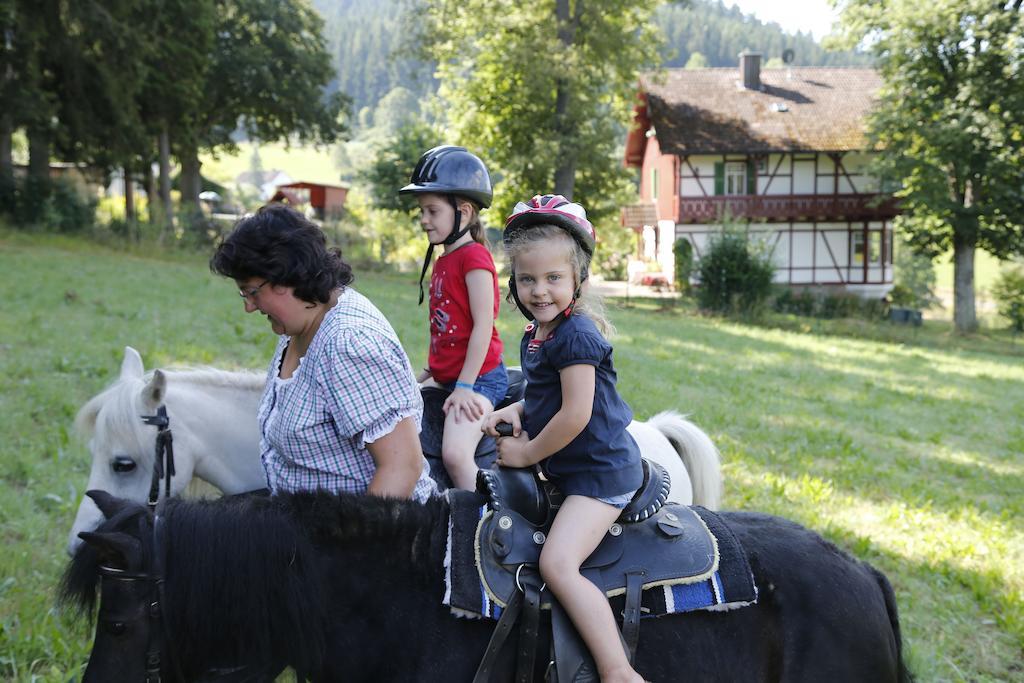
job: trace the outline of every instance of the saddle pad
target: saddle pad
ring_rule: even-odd
[[[691,509],[710,532],[718,549],[718,564],[698,576],[661,577],[656,581],[644,585],[642,604],[644,616],[655,616],[701,609],[723,609],[740,607],[756,602],[757,592],[745,554],[738,541],[717,514],[694,505]],[[476,618],[486,617],[496,619],[500,617],[504,600],[490,593],[486,584],[481,578],[476,537],[481,523],[490,512],[482,497],[468,492],[448,492],[451,506],[445,562],[445,593],[443,601],[457,616]],[[612,590],[608,592],[614,609],[619,610],[624,599],[620,591]]]

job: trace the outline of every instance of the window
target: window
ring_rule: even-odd
[[[743,195],[747,193],[746,178],[746,163],[742,162],[729,162],[725,164],[725,195]]]
[[[868,260],[869,264],[877,264],[881,263],[881,233],[878,231],[871,231],[868,236],[869,238],[868,244],[869,248],[868,253]]]
[[[658,198],[659,180],[659,170],[656,168],[651,168],[651,198],[655,200]]]
[[[859,229],[851,233],[852,239],[852,247],[851,252],[852,254],[851,265],[855,265],[859,266],[864,264],[865,249],[864,236],[864,232]]]

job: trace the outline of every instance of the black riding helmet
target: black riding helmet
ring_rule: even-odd
[[[489,174],[485,165],[479,158],[462,147],[450,145],[442,145],[431,149],[422,155],[413,172],[409,184],[399,190],[399,194],[414,194],[429,193],[461,196],[472,200],[482,208],[490,207],[493,194]]]
[[[438,194],[446,196],[455,211],[453,230],[443,243],[448,246],[461,238],[470,227],[460,229],[461,215],[455,197],[462,197],[472,201],[482,208],[490,207],[493,194],[490,178],[486,167],[478,157],[462,147],[451,145],[442,145],[431,149],[422,155],[413,172],[409,184],[399,190],[399,194]],[[431,260],[434,244],[428,247],[421,273],[419,303],[422,304],[424,297],[422,283]]]

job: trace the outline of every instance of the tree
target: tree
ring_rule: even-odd
[[[954,264],[954,320],[958,331],[969,331],[977,327],[974,284],[974,254],[979,246],[1001,259],[1024,253],[1024,200],[1020,174],[1024,163],[1024,33],[1020,0],[993,2],[986,0],[938,0],[925,4],[904,0],[881,3],[871,0],[846,0],[841,20],[842,38],[849,45],[866,38],[875,53],[885,83],[869,125],[872,137],[881,150],[879,168],[883,177],[900,182],[903,214],[897,221],[915,250],[933,257],[952,249]]]
[[[192,126],[187,135],[177,140],[175,146],[182,168],[182,202],[193,205],[197,204],[200,185],[199,150],[234,146],[232,135],[240,127],[251,137],[266,142],[295,139],[301,142],[332,143],[346,129],[340,117],[347,99],[340,93],[325,95],[324,90],[334,75],[322,35],[322,19],[309,5],[299,0],[220,0],[213,30],[214,42],[207,58],[209,64],[195,109],[189,113]]]
[[[444,111],[455,134],[448,142],[463,143],[486,161],[496,181],[495,210],[504,215],[516,201],[536,193],[557,192],[582,202],[595,219],[618,209],[619,193],[628,185],[617,148],[629,123],[639,69],[658,63],[659,40],[651,16],[658,3],[653,0],[605,0],[597,4],[578,0],[544,0],[539,3],[523,3],[512,0],[468,0],[460,3],[437,0],[425,3],[414,16],[426,61],[437,61]]]
[[[699,51],[691,53],[687,60],[684,68],[689,69],[699,69],[706,68],[709,66],[707,58]]]
[[[375,153],[374,162],[363,174],[362,179],[368,184],[373,201],[378,208],[394,211],[402,211],[410,206],[398,196],[398,190],[409,182],[412,171],[423,153],[438,144],[438,131],[425,123],[415,123],[401,128],[391,140]]]

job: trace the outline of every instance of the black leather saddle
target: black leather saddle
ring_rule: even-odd
[[[498,656],[513,626],[519,624],[515,681],[532,681],[542,609],[550,610],[553,680],[576,683],[598,680],[592,661],[570,620],[540,580],[538,568],[540,554],[561,498],[549,483],[539,479],[534,470],[499,468],[478,473],[478,491],[489,497],[488,510],[479,524],[475,540],[481,581],[491,600],[504,609],[473,683],[495,680]],[[719,568],[718,544],[701,518],[690,507],[665,503],[669,486],[668,474],[658,464],[646,460],[643,486],[591,556],[584,563],[580,572],[609,596],[623,595],[622,630],[623,645],[632,660],[638,640],[642,589],[670,583],[706,580]]]
[[[534,525],[549,526],[564,497],[551,483],[542,479],[537,468],[514,468],[493,467],[479,470],[477,477],[477,490],[488,497],[491,510],[513,509]],[[646,519],[658,511],[667,499],[671,484],[669,473],[657,462],[643,458],[643,482],[635,495],[620,516],[619,521],[625,523],[634,523]]]

